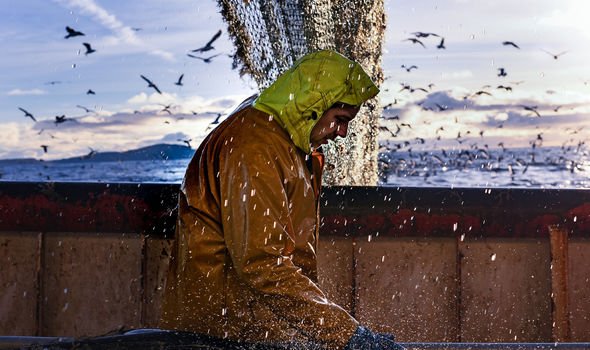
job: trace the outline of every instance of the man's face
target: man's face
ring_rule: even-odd
[[[344,138],[347,134],[348,126],[349,122],[357,115],[359,108],[355,107],[332,107],[324,112],[322,116],[315,125],[311,131],[310,140],[313,148],[316,148],[339,136]]]

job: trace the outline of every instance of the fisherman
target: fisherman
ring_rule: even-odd
[[[180,191],[176,237],[173,247],[161,318],[161,328],[194,332],[235,340],[267,344],[281,344],[288,349],[402,349],[391,335],[375,333],[364,327],[341,307],[328,300],[317,281],[317,250],[319,226],[319,198],[323,156],[319,150],[320,146],[337,137],[346,137],[349,123],[357,114],[362,103],[375,96],[379,91],[360,65],[334,51],[322,50],[303,57],[258,96],[253,96],[245,101],[203,141],[188,166]]]

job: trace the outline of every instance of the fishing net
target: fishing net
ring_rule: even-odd
[[[360,63],[367,72],[379,86],[383,80],[381,65],[382,44],[385,27],[385,18],[383,0],[218,0],[223,17],[228,24],[228,31],[235,45],[234,66],[239,68],[241,75],[247,74],[252,77],[260,89],[267,87],[284,71],[290,67],[297,59],[306,53],[321,49],[334,49]],[[374,98],[364,104],[357,117],[350,125],[348,137],[324,148],[326,156],[326,170],[323,182],[328,185],[375,185],[378,179],[377,156],[378,119],[381,113],[379,106],[378,99]]]

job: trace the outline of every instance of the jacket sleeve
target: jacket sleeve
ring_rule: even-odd
[[[266,303],[273,311],[307,336],[332,348],[343,348],[358,326],[357,321],[339,306],[329,301],[319,287],[296,266],[289,255],[295,245],[293,228],[289,214],[291,206],[304,205],[304,203],[290,203],[285,184],[294,173],[289,171],[289,164],[294,164],[289,156],[269,149],[257,154],[236,154],[229,157],[227,169],[231,169],[222,174],[220,181],[221,208],[224,238],[236,272],[249,286],[260,292],[260,301]]]

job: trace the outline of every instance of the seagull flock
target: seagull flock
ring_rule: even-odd
[[[530,165],[538,162],[536,149],[542,145],[543,141],[542,133],[528,143],[531,149],[528,158],[508,154],[502,142],[493,147],[485,143],[485,130],[466,130],[450,136],[444,126],[435,130],[435,140],[448,139],[456,141],[460,151],[456,152],[443,149],[433,153],[412,151],[413,145],[419,145],[423,149],[427,139],[419,135],[408,136],[415,132],[411,124],[402,120],[403,116],[398,115],[392,116],[385,112],[397,108],[398,98],[393,101],[384,105],[381,125],[378,131],[387,134],[387,142],[382,144],[379,157],[380,167],[383,174],[395,173],[402,169],[422,173],[417,169],[423,169],[426,161],[429,165],[429,169],[452,166],[471,166],[478,160],[484,160],[489,164],[502,164],[507,158],[511,161],[505,165],[511,175],[516,173],[515,169],[521,168],[524,174]],[[438,33],[416,31],[402,41],[423,49],[434,48],[438,50],[447,50],[447,44],[444,37]],[[187,57],[209,64],[223,53],[215,53],[215,43],[223,33],[219,29],[205,44],[186,53]],[[422,87],[403,82],[398,93],[421,94],[430,94],[434,92],[434,83]],[[437,103],[428,106],[423,101],[415,103],[424,111],[448,114],[452,114],[452,107]],[[492,85],[485,86],[464,96],[464,100],[476,99],[485,96],[492,99],[494,94]],[[143,82],[147,88],[158,94],[163,94],[163,86],[157,83],[146,74],[140,74],[137,80]],[[535,105],[521,104],[513,106],[520,109],[532,117],[541,118],[544,111]],[[565,154],[550,161],[565,164],[572,171],[581,169],[579,165]],[[87,36],[82,31],[66,26],[65,40],[74,40]],[[523,81],[498,84],[495,89],[510,93]],[[63,123],[75,121],[62,113],[53,117],[53,122],[56,128]],[[82,42],[84,56],[101,54],[88,42]],[[416,64],[402,64],[401,68],[410,76],[420,68]],[[38,123],[38,119],[29,109],[18,106],[19,110],[34,123]],[[216,112],[205,112],[200,114],[212,114],[216,116],[207,129],[216,125],[225,114]],[[585,141],[579,141],[577,145],[562,145],[564,151],[579,151]],[[540,49],[556,61],[569,51],[563,51],[555,53],[544,49]],[[511,73],[504,67],[497,67],[496,76],[503,80]],[[513,41],[502,41],[501,45],[514,50],[521,50],[521,46]],[[163,105],[159,113],[173,114],[174,105]],[[180,87],[184,85],[184,72],[173,81],[174,85]],[[75,105],[86,113],[96,113],[93,109],[80,105]],[[190,148],[192,139],[177,139]],[[46,154],[51,146],[43,143],[40,147]],[[97,95],[93,89],[87,89],[86,95]],[[570,132],[572,136],[582,130],[583,126]],[[557,114],[562,106],[557,106],[551,109]],[[56,85],[61,81],[50,81],[45,84]],[[97,154],[95,150],[91,150],[87,157]],[[405,138],[400,142],[392,142],[397,138]],[[500,122],[496,127],[501,128],[505,125]],[[404,153],[404,158],[395,156]],[[493,148],[501,149],[499,154]],[[430,173],[423,174],[426,179]],[[199,114],[192,111],[193,116]],[[474,138],[480,142],[472,142]],[[455,123],[459,122],[455,116]],[[481,165],[485,168],[490,165]]]
[[[217,53],[204,58],[202,54],[210,51],[215,50],[214,43],[222,35],[222,30],[218,30],[207,43],[198,48],[191,50],[187,55],[188,57],[200,60],[207,64],[213,62],[213,59],[221,55],[221,53]],[[66,34],[63,39],[69,39],[87,36],[84,32],[80,31],[69,26],[65,26]],[[147,87],[153,89],[157,94],[162,94],[162,90],[149,78],[142,74],[139,76],[147,85]],[[52,119],[56,127],[60,124],[75,120],[72,118],[67,117],[63,114],[57,115]],[[86,56],[97,53],[97,49],[93,47],[91,43],[87,42],[81,42],[84,49],[84,55]],[[33,113],[19,105],[18,109],[23,113],[25,118],[30,118],[32,122],[37,123],[38,120]],[[215,114],[216,118],[211,122],[209,128],[213,125],[218,124],[221,117],[225,116],[225,114],[216,112],[205,112],[201,114]],[[183,79],[185,74],[181,74],[173,84],[180,87],[184,85]],[[167,105],[160,111],[172,115],[171,109],[173,105]],[[87,113],[97,113],[93,110],[81,105],[75,106],[82,109]],[[46,154],[51,146],[43,144],[39,146]],[[191,147],[190,140],[180,139],[178,141],[185,143],[189,148]],[[87,89],[86,95],[96,95],[96,92],[92,89]],[[50,81],[45,84],[52,85],[61,84],[61,81]],[[91,149],[91,152],[85,156],[89,158],[97,153],[95,150]],[[45,129],[43,129],[37,133],[41,135]],[[142,28],[133,28],[134,31],[138,31]],[[193,116],[201,113],[192,112]],[[56,137],[50,134],[51,138]],[[166,120],[165,123],[170,124]]]
[[[492,145],[486,142],[485,129],[460,131],[450,135],[447,129],[457,129],[445,126],[433,128],[434,136],[428,146],[423,146],[427,140],[423,137],[417,137],[411,123],[403,122],[403,114],[394,114],[409,106],[396,108],[404,93],[410,94],[421,93],[428,95],[436,93],[433,89],[434,84],[430,84],[426,87],[418,87],[406,82],[401,83],[397,98],[383,106],[382,120],[379,130],[385,137],[381,140],[378,159],[381,181],[386,184],[389,176],[421,176],[426,180],[438,172],[450,169],[478,169],[486,171],[505,171],[513,178],[519,174],[525,174],[531,165],[551,165],[571,172],[582,171],[583,167],[576,155],[584,152],[585,139],[577,140],[572,136],[583,130],[585,126],[567,130],[570,138],[560,146],[560,154],[554,154],[550,151],[540,152],[544,140],[542,132],[537,133],[536,137],[528,142],[528,149],[507,149],[502,142]],[[446,50],[445,38],[437,33],[417,31],[402,41],[423,49],[434,47],[438,50]],[[413,103],[424,111],[443,113],[445,118],[449,118],[453,112],[453,107],[427,101],[426,97]],[[524,111],[523,115],[535,118],[543,118],[543,112],[549,108],[523,103],[512,105],[511,109]],[[493,98],[492,85],[485,85],[480,89],[467,94],[463,98],[463,105],[481,97]],[[496,85],[496,89],[510,92],[524,81],[518,81]],[[399,67],[409,74],[419,69],[418,65],[405,63]],[[520,44],[506,40],[501,45],[514,50],[521,50]],[[496,76],[504,80],[509,74],[506,68],[498,67]],[[556,60],[569,51],[554,53],[548,50],[540,49]],[[441,147],[436,141],[447,140],[446,145],[451,145],[446,149]],[[550,107],[555,114],[562,106]],[[494,126],[501,129],[504,125],[504,121]],[[430,121],[424,119],[423,124],[429,125]],[[459,127],[457,116],[453,120]],[[434,39],[434,44],[427,42]]]

